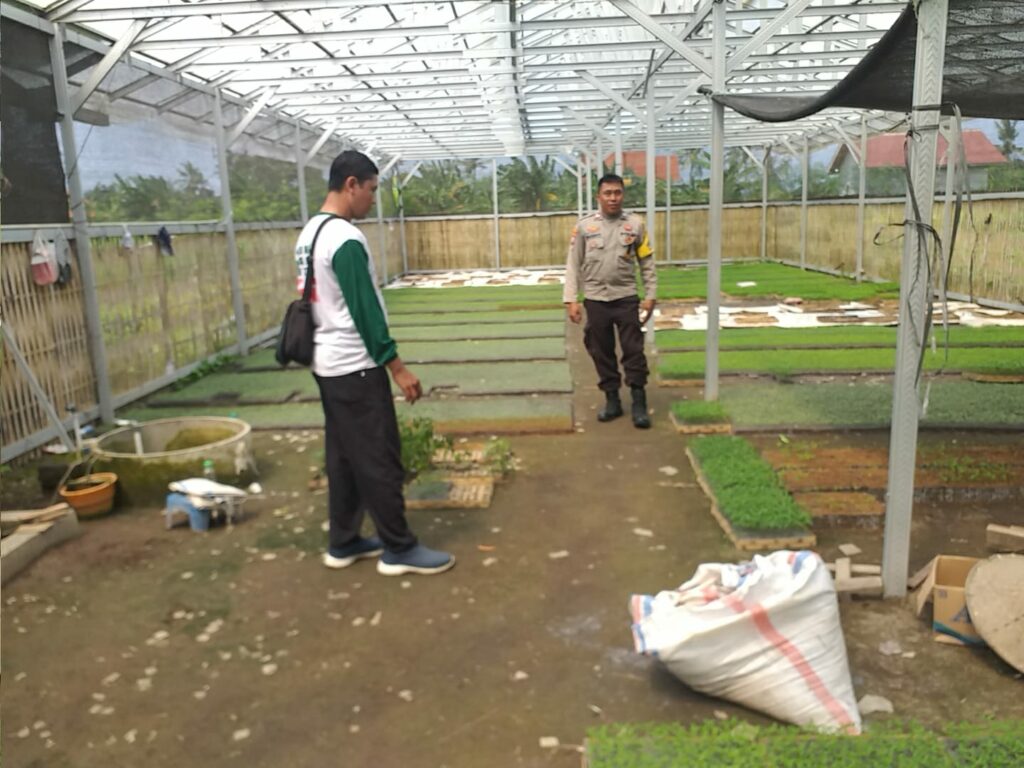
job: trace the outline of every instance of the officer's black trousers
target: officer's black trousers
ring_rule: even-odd
[[[619,390],[622,380],[616,358],[615,329],[617,329],[622,353],[622,366],[624,370],[626,383],[631,387],[645,387],[648,376],[648,367],[644,352],[644,338],[639,319],[639,297],[633,296],[606,302],[585,299],[586,321],[584,332],[585,346],[593,360],[599,377],[599,388],[606,392]]]
[[[386,550],[402,553],[418,543],[407,524],[403,492],[404,472],[401,462],[401,447],[396,415],[387,374],[383,368],[375,368],[343,376],[331,377],[314,376],[319,387],[325,418],[325,452],[329,491],[329,543],[332,548],[341,548],[355,540],[360,534],[364,511],[368,511]]]

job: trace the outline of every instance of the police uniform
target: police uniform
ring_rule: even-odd
[[[599,212],[583,217],[574,227],[568,253],[563,302],[578,302],[579,292],[583,292],[586,317],[584,333],[585,347],[593,359],[599,378],[599,388],[607,393],[617,392],[622,381],[615,355],[615,328],[618,331],[626,382],[633,389],[645,387],[649,375],[644,351],[644,338],[639,319],[639,298],[637,294],[636,270],[639,265],[646,299],[656,299],[656,271],[645,223],[637,214],[623,211],[618,217],[608,218]]]

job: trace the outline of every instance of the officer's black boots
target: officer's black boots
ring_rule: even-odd
[[[624,412],[618,390],[606,391],[606,403],[604,408],[597,414],[598,421],[603,422],[607,422],[622,416]]]
[[[650,428],[651,424],[648,411],[645,388],[641,387],[631,387],[632,403],[631,413],[633,423],[636,428],[645,429]]]

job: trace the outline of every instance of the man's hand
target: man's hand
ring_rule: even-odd
[[[578,302],[567,302],[566,306],[569,319],[575,324],[579,324],[582,319],[582,305]]]
[[[656,299],[646,299],[640,303],[642,314],[641,325],[645,324],[651,317],[656,303]]]
[[[418,378],[410,371],[405,366],[397,356],[386,365],[390,372],[395,383],[401,390],[406,401],[412,404],[422,397],[422,387]]]

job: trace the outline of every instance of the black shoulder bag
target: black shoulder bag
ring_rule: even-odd
[[[314,255],[316,243],[321,231],[328,222],[337,217],[329,214],[317,229],[310,247],[306,268],[306,277],[302,297],[290,303],[286,311],[277,342],[275,357],[280,366],[285,366],[292,362],[309,367],[313,360],[315,323],[310,299],[314,280]]]

